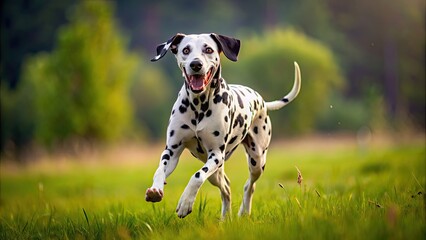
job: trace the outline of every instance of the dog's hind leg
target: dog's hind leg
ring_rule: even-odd
[[[263,170],[262,163],[264,167],[264,165],[266,161],[266,153],[258,157],[253,156],[249,154],[247,154],[247,158],[249,163],[249,167],[250,175],[244,186],[244,190],[243,201],[240,207],[239,214],[239,216],[246,215],[250,215],[251,213],[252,198],[256,187],[256,182],[262,174]]]
[[[265,127],[262,131],[256,130],[251,130],[250,134],[247,135],[243,142],[246,152],[249,169],[250,174],[248,179],[245,184],[244,189],[243,201],[240,208],[239,212],[239,216],[246,215],[250,215],[251,211],[252,200],[253,194],[255,190],[256,185],[255,183],[259,178],[263,172],[266,164],[266,160],[267,150],[270,140],[270,123],[265,122]]]
[[[222,166],[214,173],[208,178],[209,182],[220,189],[222,202],[222,209],[221,216],[224,220],[227,214],[231,209],[230,207],[231,205],[231,193],[230,182],[224,171],[224,167]]]

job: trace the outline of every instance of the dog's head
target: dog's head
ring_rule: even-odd
[[[187,85],[193,93],[198,94],[204,92],[210,84],[213,78],[220,78],[220,53],[223,52],[227,58],[233,61],[237,61],[237,59],[240,47],[240,40],[221,35],[215,34],[186,35],[178,33],[166,42],[161,44],[157,48],[157,55],[150,61],[156,61],[162,58],[167,52],[170,49],[175,56],[180,69],[182,70],[182,74],[185,79]]]

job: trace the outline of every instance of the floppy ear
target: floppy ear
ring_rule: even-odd
[[[159,45],[157,47],[156,52],[157,50],[157,55],[153,58],[150,60],[153,62],[158,60],[162,58],[167,52],[169,48],[170,48],[173,53],[176,54],[177,52],[177,46],[182,40],[185,36],[184,34],[178,33],[176,35],[171,38],[166,42]]]
[[[215,41],[218,45],[219,49],[222,50],[226,57],[232,61],[237,61],[240,48],[240,40],[222,35],[212,33],[211,36]]]

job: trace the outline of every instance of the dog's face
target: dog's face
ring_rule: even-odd
[[[191,91],[195,93],[199,93],[204,91],[210,83],[219,68],[220,62],[219,50],[218,46],[211,36],[207,34],[200,35],[188,35],[182,39],[181,43],[177,45],[175,50],[176,52],[175,56],[179,67],[182,71],[183,76]]]
[[[169,48],[174,53],[179,67],[185,80],[187,85],[194,94],[198,94],[204,92],[209,86],[213,78],[217,78],[220,77],[220,53],[223,52],[231,61],[236,61],[239,51],[240,45],[240,41],[236,39],[216,34],[205,34],[191,35],[177,34],[166,42],[157,47],[157,56],[150,61],[156,61],[163,57]]]

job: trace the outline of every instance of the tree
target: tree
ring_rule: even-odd
[[[113,19],[113,8],[108,2],[100,1],[84,1],[75,7],[70,17],[70,23],[59,30],[57,44],[52,53],[41,53],[29,59],[24,66],[23,79],[33,86],[36,110],[36,136],[42,143],[49,144],[78,140],[101,141],[118,139],[124,132],[129,125],[132,114],[128,97],[128,85],[131,79],[135,76],[138,59],[135,55],[128,53],[126,49],[126,40],[122,36]]]

